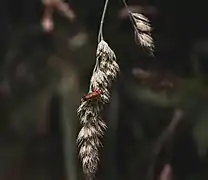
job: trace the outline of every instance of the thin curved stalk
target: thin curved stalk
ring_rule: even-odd
[[[103,28],[104,20],[107,8],[109,0],[106,0],[105,3],[102,15],[100,23],[100,25],[98,37],[98,44],[102,39],[103,41]]]
[[[129,8],[125,0],[122,0],[123,3],[128,13],[128,15],[135,29],[136,30],[137,30],[135,22],[133,18],[132,13],[129,9]]]

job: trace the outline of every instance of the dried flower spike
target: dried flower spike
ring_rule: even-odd
[[[99,149],[101,145],[101,141],[100,138],[104,135],[104,131],[107,127],[105,123],[102,119],[100,115],[104,105],[109,102],[110,95],[109,94],[109,90],[112,83],[115,79],[119,70],[119,67],[116,61],[116,57],[114,52],[104,40],[103,35],[103,29],[104,19],[108,4],[108,0],[106,0],[105,3],[101,20],[100,25],[98,36],[98,45],[96,53],[96,63],[91,77],[89,91],[82,101],[80,106],[78,109],[78,115],[80,119],[82,127],[78,135],[77,141],[79,146],[79,155],[81,160],[83,171],[86,176],[89,180],[94,179],[98,167],[99,157]]]
[[[150,25],[149,21],[144,15],[136,13],[131,13],[131,16],[134,23],[135,37],[137,43],[140,43],[141,46],[146,48],[149,51],[150,55],[153,55],[154,49],[154,45],[153,38],[151,36],[151,29],[152,29]]]
[[[140,44],[141,46],[146,48],[149,52],[150,55],[153,55],[154,51],[154,46],[153,39],[149,34],[145,33],[137,33],[139,32],[135,30],[135,37],[136,43]]]
[[[100,137],[101,138],[106,128],[106,125],[102,119],[100,115],[100,111],[102,110],[104,104],[108,103],[110,98],[109,93],[109,89],[113,81],[116,77],[119,70],[119,67],[117,63],[115,54],[105,41],[101,40],[98,45],[96,53],[96,64],[94,68],[90,83],[89,94],[95,96],[99,95],[99,98],[93,98],[89,101],[82,102],[78,110],[78,114],[80,118],[82,126],[83,126],[78,136],[78,140],[80,149],[79,153],[82,163],[83,170],[87,178],[93,178],[96,172],[98,167],[99,157],[99,148],[101,145]]]
[[[93,179],[95,174],[97,170],[99,159],[99,148],[101,145],[100,139],[99,138],[103,135],[103,131],[106,129],[106,125],[101,118],[99,114],[100,114],[100,109],[99,104],[91,101],[86,101],[82,102],[78,110],[78,114],[80,118],[82,126],[82,127],[78,135],[77,141],[79,146],[79,155],[81,159],[83,171],[86,176],[86,178],[91,179]]]
[[[113,81],[116,77],[119,70],[119,67],[117,63],[115,54],[105,41],[101,40],[97,47],[96,58],[96,64],[94,68],[90,83],[89,93],[85,96],[78,110],[78,114],[81,121],[82,127],[78,135],[77,140],[80,148],[79,153],[82,163],[83,170],[87,178],[93,178],[96,172],[98,167],[99,157],[99,148],[101,145],[100,139],[104,133],[104,131],[107,127],[100,115],[100,111],[102,110],[104,104],[108,103],[110,98],[109,93],[109,89]]]
[[[104,40],[101,40],[99,44],[98,45],[96,55],[96,66],[94,70],[94,74],[92,75],[91,82],[91,88],[96,89],[100,89],[104,91],[104,92],[107,91],[108,87],[110,87],[112,82],[116,77],[118,70],[119,72],[119,67],[116,61],[116,57],[114,52],[113,51]]]
[[[151,32],[152,28],[151,29],[150,20],[149,22],[148,18],[141,14],[137,13],[132,13],[132,15],[135,21],[136,26],[141,32],[145,32],[147,33]]]
[[[135,37],[136,43],[140,44],[143,48],[144,47],[147,51],[148,49],[149,55],[153,55],[154,53],[154,48],[155,50],[153,39],[151,35],[152,28],[151,27],[150,22],[147,17],[139,13],[132,13],[129,9],[127,4],[125,0],[123,0],[123,2],[126,8],[129,15],[131,21],[133,25],[135,33]]]

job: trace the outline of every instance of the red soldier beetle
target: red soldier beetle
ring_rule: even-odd
[[[100,96],[103,92],[103,91],[99,89],[94,91],[93,91],[85,95],[82,99],[82,101],[86,101],[94,99]]]

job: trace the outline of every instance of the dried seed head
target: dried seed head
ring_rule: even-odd
[[[96,53],[96,56],[100,56],[101,55],[105,56],[106,55],[110,57],[111,59],[113,55],[115,58],[115,53],[113,51],[104,40],[101,40],[98,45]]]
[[[135,21],[136,26],[140,31],[145,32],[149,32],[147,33],[151,32],[152,28],[151,27],[150,22],[144,15],[137,13],[132,13],[132,15]]]
[[[133,17],[137,19],[137,20],[141,20],[141,21],[149,23],[150,22],[148,18],[142,14],[140,13],[132,13]]]
[[[90,101],[83,101],[78,109],[78,115],[81,121],[82,126],[83,126],[80,131],[77,138],[77,142],[79,147],[79,155],[81,159],[84,174],[88,177],[93,177],[95,173],[97,170],[99,158],[99,147],[102,145],[100,139],[103,135],[106,128],[106,125],[101,118],[99,114],[100,109],[98,103],[94,103]]]
[[[119,67],[116,61],[116,57],[113,51],[104,40],[101,40],[97,47],[96,56],[96,63],[90,82],[90,86],[89,93],[94,92],[97,90],[101,90],[102,94],[99,94],[100,98],[96,99],[91,99],[91,101],[82,101],[80,106],[78,109],[78,115],[81,121],[82,127],[78,135],[77,142],[79,146],[79,154],[81,159],[83,170],[87,178],[92,179],[97,171],[99,159],[99,148],[101,145],[100,137],[101,138],[103,134],[105,129],[107,128],[105,122],[101,119],[100,112],[103,107],[103,105],[109,102],[110,96],[109,89],[113,81],[116,77],[119,70]]]
[[[143,33],[139,33],[135,31],[135,36],[136,42],[141,44],[142,47],[146,47],[149,51],[151,53],[155,52],[154,51],[154,47],[155,49],[153,39],[149,34]]]
[[[115,79],[119,71],[119,67],[116,61],[116,57],[114,52],[113,51],[103,39],[98,45],[96,55],[96,66],[91,79],[91,89],[100,89],[105,93],[100,97],[105,97],[105,102],[109,102],[107,101],[108,97],[108,90]]]
[[[138,43],[143,47],[144,47],[148,50],[150,55],[153,55],[154,51],[154,44],[152,36],[151,38],[151,33],[152,29],[149,21],[148,18],[141,14],[137,13],[131,13],[130,11],[130,13],[133,23],[135,34],[135,38],[137,43]]]

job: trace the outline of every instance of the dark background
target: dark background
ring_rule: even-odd
[[[104,137],[99,170],[97,174],[97,179],[120,180],[206,180],[208,176],[208,137],[207,133],[208,123],[207,79],[208,59],[208,26],[206,1],[200,1],[132,0],[127,2],[135,11],[144,13],[152,22],[156,51],[154,57],[148,57],[141,47],[135,44],[132,26],[128,18],[120,18],[119,13],[124,8],[121,1],[109,0],[109,6],[104,26],[104,37],[116,54],[121,70],[119,77],[112,89],[111,103],[107,106],[104,115],[109,127]],[[0,180],[77,180],[83,178],[77,154],[76,137],[79,127],[79,121],[76,115],[76,110],[83,94],[87,92],[90,76],[94,65],[98,28],[104,2],[95,0],[88,1],[78,0],[71,0],[67,2],[76,15],[76,19],[73,23],[56,12],[53,19],[55,26],[52,33],[46,33],[41,25],[41,21],[45,7],[39,0],[1,0],[0,5],[0,115]],[[150,78],[144,79],[133,74],[135,68],[143,69],[151,74]],[[175,121],[174,116],[178,109],[183,111],[184,115],[173,128],[170,123]],[[171,174],[169,170],[169,177],[159,178],[167,164],[171,166]],[[165,80],[173,82],[173,86],[160,85]],[[72,41],[75,37],[80,37],[76,40]]]

